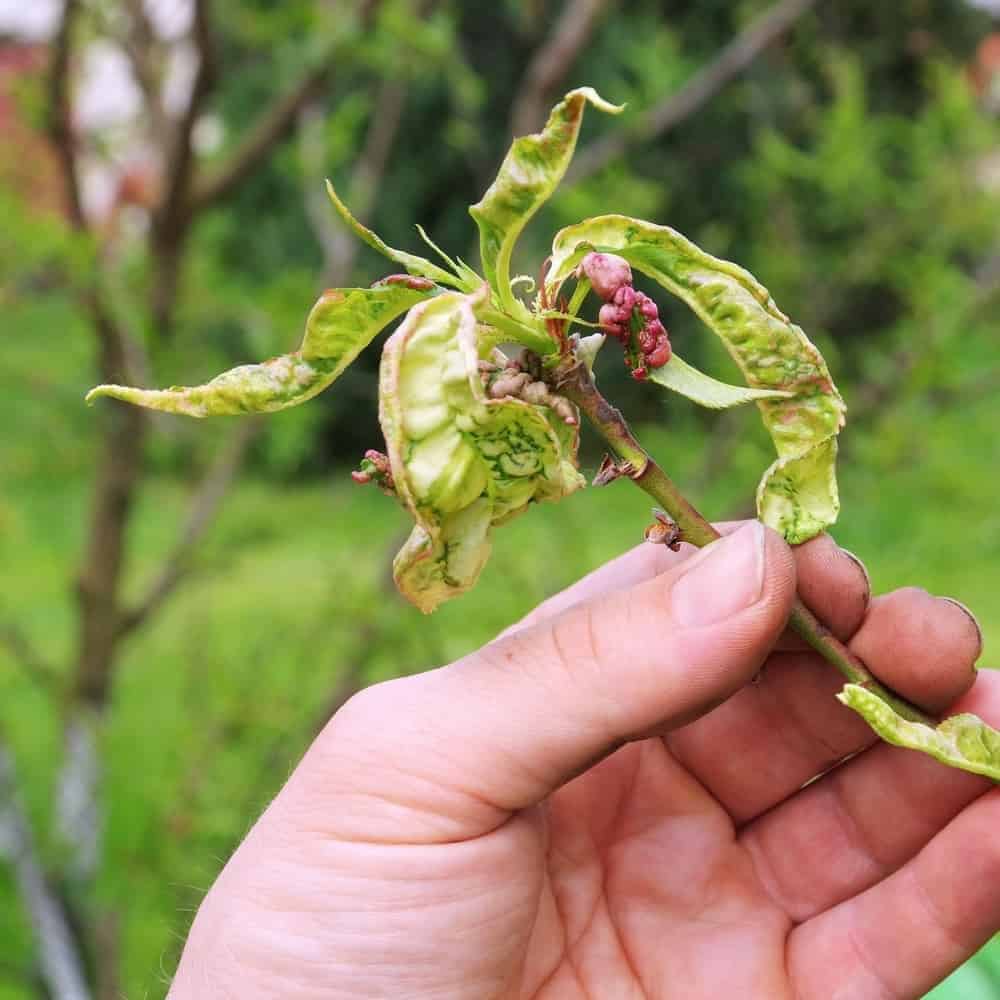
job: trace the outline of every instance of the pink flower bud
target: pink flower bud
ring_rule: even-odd
[[[643,353],[648,355],[656,348],[658,341],[658,337],[647,329],[643,329],[639,334],[639,345]]]
[[[640,311],[643,317],[649,320],[656,320],[658,317],[658,308],[655,302],[646,296],[642,295],[642,300],[639,304]]]
[[[662,367],[668,363],[672,354],[671,348],[668,338],[662,337],[654,350],[646,356],[646,361],[649,367],[656,368]]]
[[[647,377],[647,368],[643,365],[632,370],[631,373],[632,378],[638,381],[645,381]]]
[[[619,308],[611,303],[607,303],[601,307],[599,312],[598,321],[600,325],[607,333],[620,339],[624,336],[624,331],[623,317]]]
[[[629,285],[621,285],[614,293],[612,301],[627,313],[630,313],[636,303],[637,298],[634,289]]]
[[[632,282],[632,274],[630,266],[626,260],[615,255],[594,252],[587,254],[581,262],[581,269],[590,281],[594,291],[605,301],[609,301],[621,286],[630,286]]]
[[[661,321],[657,319],[653,319],[648,321],[645,328],[646,333],[656,339],[666,336],[666,331]]]

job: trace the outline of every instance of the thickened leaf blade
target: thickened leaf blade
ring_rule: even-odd
[[[512,293],[510,285],[510,259],[516,241],[529,220],[550,196],[565,173],[574,152],[585,106],[589,102],[602,111],[615,114],[623,109],[604,100],[590,87],[572,90],[553,110],[542,132],[515,139],[500,168],[496,178],[481,200],[469,209],[479,228],[482,264],[485,275],[501,306],[514,317],[523,317],[527,310]]]
[[[876,694],[858,685],[847,684],[837,698],[860,714],[883,740],[899,746],[927,753],[946,765],[1000,780],[1000,734],[975,715],[966,713],[947,718],[934,728],[904,719]]]
[[[151,409],[196,417],[272,412],[303,403],[330,385],[386,325],[410,308],[439,291],[431,282],[417,286],[395,282],[366,289],[327,290],[317,301],[307,319],[305,335],[300,350],[257,364],[243,365],[230,370],[201,385],[152,390],[105,384],[90,391],[86,398],[88,402],[100,397],[110,397]]]
[[[99,397],[108,397],[151,409],[198,418],[272,412],[296,405],[321,392],[334,379],[326,362],[307,362],[297,355],[283,355],[260,364],[240,366],[223,373],[204,385],[152,390],[109,384],[96,387],[85,396],[88,403]]]
[[[437,293],[438,289],[429,281],[405,278],[401,281],[387,279],[370,288],[328,289],[321,295],[307,317],[306,329],[300,352],[303,358],[334,362],[334,377],[338,376],[383,329],[407,310]]]
[[[555,238],[547,288],[551,299],[587,252],[598,250],[617,254],[689,305],[704,323],[720,337],[752,388],[791,393],[788,397],[756,400],[779,459],[766,471],[757,492],[760,517],[794,543],[805,541],[836,521],[839,505],[835,475],[836,437],[844,422],[845,406],[819,353],[803,332],[780,311],[765,288],[740,266],[710,256],[673,229],[622,216],[602,216],[563,230]]]
[[[648,370],[648,380],[674,391],[707,408],[724,409],[766,398],[788,398],[792,393],[777,390],[748,388],[743,386],[735,386],[719,381],[691,366],[674,353],[666,365]]]
[[[380,418],[396,492],[415,518],[416,526],[394,563],[394,577],[401,593],[425,613],[473,586],[490,553],[492,528],[521,513],[532,501],[557,500],[584,484],[575,466],[578,427],[566,425],[549,407],[514,398],[489,398],[479,371],[478,310],[483,297],[446,293],[413,309],[397,332],[387,341],[380,370]]]
[[[409,273],[426,278],[436,283],[472,291],[466,280],[450,273],[423,257],[390,247],[376,234],[357,220],[338,195],[329,179],[326,183],[328,194],[337,212],[348,227],[365,243],[383,255],[406,268]]]

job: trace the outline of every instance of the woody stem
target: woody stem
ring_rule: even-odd
[[[721,537],[717,531],[683,495],[677,486],[645,450],[633,434],[622,414],[600,393],[585,365],[575,360],[564,362],[554,374],[559,392],[574,403],[587,418],[611,449],[625,476],[656,501],[677,523],[683,540],[700,548]],[[875,679],[862,660],[834,635],[805,605],[800,598],[796,598],[789,620],[790,627],[799,635],[849,682],[877,694],[905,719],[933,726],[936,722],[920,710],[883,686]]]

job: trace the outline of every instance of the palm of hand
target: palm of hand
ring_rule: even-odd
[[[739,842],[731,816],[673,757],[662,740],[650,739],[627,747],[553,795],[544,807],[515,819],[480,842],[484,870],[509,873],[481,888],[495,900],[495,918],[485,921],[476,953],[496,956],[496,966],[481,970],[480,989],[458,990],[454,996],[581,997],[712,997],[731,995],[777,998],[794,995],[785,961],[786,940],[793,923],[760,882],[750,851]]]
[[[509,735],[533,732],[532,703],[514,699],[527,715],[511,730],[502,696],[536,638],[529,629],[478,655],[497,664],[459,665],[370,691],[337,717],[226,868],[198,915],[174,995],[309,998],[384,996],[452,998],[697,997],[915,998],[964,959],[1000,924],[1000,850],[992,833],[1000,817],[1000,800],[982,779],[943,768],[922,755],[878,745],[865,725],[831,698],[840,682],[810,654],[781,639],[756,680],[687,725],[683,714],[633,740],[568,782],[540,762],[575,735],[533,733],[541,748],[528,753]],[[860,568],[823,537],[795,551],[799,591],[884,681],[934,711],[962,696],[958,709],[996,715],[1000,688],[985,675],[969,690],[980,641],[973,622],[953,604],[910,589],[871,601]],[[665,554],[644,551],[611,564],[534,613],[535,622],[662,571]],[[597,633],[576,627],[561,639],[555,626],[553,646],[578,675],[577,654],[600,661],[600,649],[572,649],[572,642]]]

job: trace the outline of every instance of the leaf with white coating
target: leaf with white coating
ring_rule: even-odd
[[[482,265],[486,277],[502,308],[514,317],[524,319],[528,310],[513,294],[510,284],[510,265],[513,248],[520,234],[530,219],[549,198],[565,173],[574,152],[585,107],[588,102],[604,112],[616,114],[623,109],[606,101],[591,88],[585,87],[571,91],[552,111],[542,132],[515,139],[506,156],[493,183],[479,202],[469,209],[479,228]]]
[[[401,593],[425,613],[472,587],[489,555],[493,527],[522,513],[531,502],[559,499],[585,484],[576,467],[578,428],[566,425],[551,408],[515,398],[488,398],[480,373],[476,310],[483,297],[446,293],[415,308],[385,346],[380,371],[380,417],[396,492],[415,518],[416,526],[394,562],[394,576]]]
[[[734,386],[715,379],[692,366],[673,353],[670,360],[666,365],[648,370],[648,380],[670,389],[707,408],[724,409],[767,398],[787,398],[793,394],[785,391]]]
[[[974,714],[965,713],[949,717],[935,727],[904,719],[876,694],[858,685],[847,684],[837,696],[839,700],[860,714],[883,740],[895,745],[924,752],[946,765],[1000,780],[1000,732],[992,728]]]
[[[721,340],[743,373],[750,388],[788,394],[755,400],[779,456],[762,478],[757,494],[759,517],[793,543],[804,542],[834,523],[840,508],[835,475],[836,437],[843,425],[846,408],[815,345],[778,308],[768,292],[750,273],[733,263],[710,256],[673,229],[622,216],[608,214],[564,229],[555,237],[547,287],[550,301],[586,254],[594,250],[620,255],[638,270],[684,301]]]
[[[103,385],[89,391],[87,401],[106,396],[152,409],[195,417],[271,412],[299,404],[321,392],[334,381],[383,328],[408,309],[440,291],[430,281],[405,278],[365,289],[333,289],[325,291],[310,312],[300,350],[257,364],[242,365],[221,374],[203,385],[151,390],[115,385]]]

